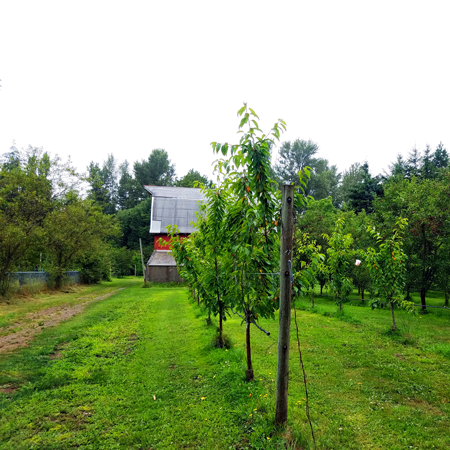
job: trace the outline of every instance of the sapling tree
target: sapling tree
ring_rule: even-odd
[[[351,292],[353,287],[350,275],[351,268],[350,263],[354,256],[354,252],[352,248],[353,240],[351,234],[344,234],[343,230],[345,223],[344,218],[339,218],[336,223],[334,232],[331,237],[327,237],[329,244],[327,251],[328,255],[328,261],[329,272],[331,276],[331,280],[329,286],[334,295],[336,304],[338,305],[340,310],[342,310],[342,303],[348,300],[348,297]]]
[[[223,323],[226,319],[226,296],[228,288],[228,275],[225,268],[227,256],[226,248],[228,244],[226,235],[225,222],[226,215],[228,194],[226,190],[214,187],[210,189],[203,185],[202,190],[205,195],[205,201],[201,205],[201,209],[203,216],[199,218],[197,225],[203,237],[203,247],[204,263],[202,269],[201,280],[205,290],[204,302],[210,311],[219,318],[219,333],[217,346],[221,348],[225,347],[225,341],[223,337]]]
[[[211,313],[219,316],[219,333],[216,345],[222,349],[225,345],[223,334],[223,322],[226,318],[226,312],[227,274],[225,269],[227,238],[226,240],[224,222],[226,214],[227,191],[214,187],[210,189],[202,185],[202,189],[206,199],[200,206],[201,212],[196,223],[197,231],[187,239],[179,239],[176,227],[170,228],[172,250],[180,271],[189,282],[197,288],[198,296]]]
[[[371,247],[367,249],[366,259],[366,263],[371,275],[372,282],[376,287],[381,298],[375,299],[371,304],[373,309],[386,303],[390,304],[392,316],[392,330],[396,332],[396,325],[394,311],[396,305],[412,311],[412,303],[407,301],[403,300],[403,292],[405,284],[406,268],[406,255],[403,250],[403,234],[404,230],[407,225],[407,219],[399,218],[393,227],[391,236],[383,236],[372,226],[368,230],[377,241],[378,251]]]
[[[311,299],[311,306],[314,307],[314,291],[315,287],[318,282],[317,276],[325,270],[324,264],[325,256],[320,253],[321,249],[320,245],[307,234],[303,234],[297,229],[294,242],[294,256],[293,269],[295,273],[293,290],[295,295],[297,294],[305,296],[309,295]]]
[[[194,298],[199,304],[201,286],[199,279],[199,270],[198,265],[200,262],[198,251],[194,244],[195,234],[191,234],[188,238],[180,238],[179,234],[179,230],[176,225],[168,226],[168,233],[171,238],[170,245],[174,258],[177,264],[178,270],[180,275],[194,291]],[[165,242],[160,239],[161,244],[167,245],[167,242]]]
[[[255,112],[245,104],[238,112],[241,119],[238,131],[243,134],[238,144],[234,145],[212,142],[214,153],[221,154],[226,158],[218,160],[216,167],[230,192],[231,200],[227,220],[227,237],[231,276],[228,278],[230,305],[240,312],[246,325],[246,338],[247,364],[246,377],[249,382],[254,378],[251,356],[250,325],[261,317],[273,317],[278,304],[278,281],[275,275],[279,266],[279,248],[278,225],[280,213],[280,194],[276,189],[276,183],[270,177],[271,162],[270,145],[280,138],[280,134],[285,128],[285,121],[279,120],[267,135],[261,131],[257,122],[259,118]],[[249,128],[244,132],[244,126]]]

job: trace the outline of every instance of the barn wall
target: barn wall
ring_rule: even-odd
[[[162,283],[171,282],[176,282],[180,283],[185,282],[178,273],[177,266],[147,266],[147,281],[152,282],[158,282]]]
[[[169,250],[171,247],[171,245],[164,245],[163,243],[167,243],[169,244],[171,241],[171,237],[166,234],[158,234],[154,236],[154,249],[157,250]],[[181,234],[177,235],[182,239],[188,237],[188,234]],[[162,243],[160,244],[159,240],[162,239]]]

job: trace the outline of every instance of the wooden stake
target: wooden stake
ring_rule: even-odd
[[[143,255],[142,242],[141,238],[139,238],[140,245],[141,259],[143,271],[144,281],[144,285],[146,285],[146,273],[145,268]]]
[[[280,263],[280,295],[279,318],[278,353],[277,378],[276,409],[275,421],[277,425],[287,422],[288,398],[289,362],[290,329],[291,315],[291,275],[288,262],[292,260],[294,216],[294,185],[283,185],[282,190],[281,234]]]

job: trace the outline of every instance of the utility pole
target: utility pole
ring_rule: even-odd
[[[294,212],[294,185],[283,185],[282,190],[281,233],[280,264],[280,294],[279,317],[278,353],[277,376],[276,409],[275,421],[277,425],[283,424],[287,421],[288,399],[289,361],[290,330],[291,314],[291,288],[293,276],[292,272],[293,244]]]

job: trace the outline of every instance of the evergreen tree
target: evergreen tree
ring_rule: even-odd
[[[88,175],[87,180],[90,185],[88,197],[90,199],[100,206],[105,214],[113,214],[116,212],[117,202],[117,188],[118,190],[116,160],[111,153],[103,164],[104,165],[100,168],[99,164],[92,161],[88,167]]]
[[[383,193],[380,177],[372,177],[369,172],[369,167],[366,161],[361,168],[362,180],[350,188],[349,199],[349,205],[356,213],[365,210],[367,214],[373,212],[373,208],[372,203],[375,196],[381,196]]]

